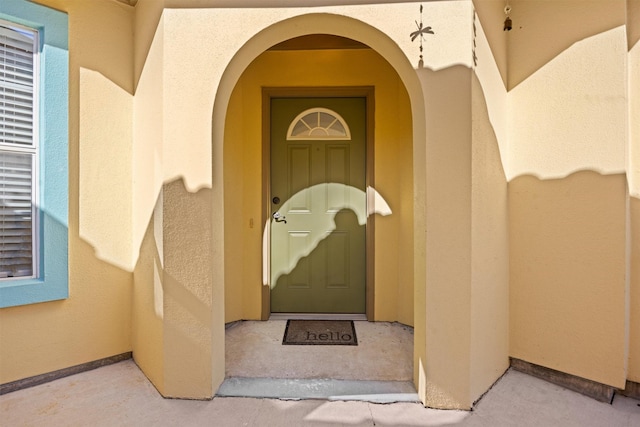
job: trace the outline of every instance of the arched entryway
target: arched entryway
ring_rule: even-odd
[[[424,152],[419,141],[424,141],[424,119],[421,90],[415,73],[400,50],[383,33],[361,22],[340,15],[302,15],[275,24],[254,37],[238,52],[225,71],[216,99],[213,120],[213,156],[214,182],[224,182],[224,191],[214,203],[214,212],[225,217],[217,224],[221,247],[213,250],[224,256],[217,263],[214,282],[223,284],[225,296],[225,323],[242,319],[260,319],[268,316],[269,306],[265,304],[263,269],[264,258],[263,233],[269,215],[264,199],[268,164],[264,163],[265,139],[263,134],[264,88],[372,88],[373,130],[374,135],[367,166],[372,172],[369,184],[386,201],[392,213],[377,222],[369,243],[373,253],[370,273],[373,284],[367,291],[373,302],[369,320],[396,321],[424,330],[424,317],[414,311],[415,296],[424,294],[424,282],[416,277],[415,246],[423,243],[414,241],[414,230],[424,222],[424,215],[418,208],[423,200],[424,182],[417,184],[414,158]],[[414,381],[418,387],[417,365],[414,369]]]

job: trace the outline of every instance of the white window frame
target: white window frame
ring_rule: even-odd
[[[33,58],[33,65],[32,74],[33,78],[32,99],[32,134],[30,146],[0,142],[0,152],[28,154],[32,155],[31,216],[31,275],[11,277],[0,277],[0,281],[35,279],[40,277],[40,227],[38,203],[40,194],[39,178],[40,172],[39,151],[39,128],[40,118],[39,114],[40,78],[40,57],[39,53],[40,35],[38,30],[12,22],[0,19],[0,26],[20,33],[27,33],[33,36],[32,52]]]

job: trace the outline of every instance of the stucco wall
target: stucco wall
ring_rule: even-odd
[[[225,242],[227,267],[225,273],[226,320],[259,319],[261,306],[263,217],[262,212],[262,87],[331,86],[375,86],[375,188],[391,208],[392,214],[386,217],[376,217],[375,258],[375,320],[399,321],[413,325],[413,267],[412,262],[413,242],[412,167],[411,115],[407,93],[397,74],[384,59],[369,49],[336,51],[268,51],[259,56],[244,73],[237,85],[230,101],[227,117],[225,138],[226,190]],[[341,73],[328,72],[340,68]]]
[[[508,81],[508,88],[512,89],[530,77],[572,45],[596,34],[604,33],[625,24],[626,12],[626,0],[590,0],[586,2],[582,0],[510,0],[513,30],[508,33],[508,51],[507,55]],[[592,62],[586,68],[605,65],[603,57],[600,61]],[[500,3],[489,0],[487,3]],[[497,6],[503,9],[504,3]]]
[[[510,268],[511,356],[613,386],[625,386],[628,320],[627,315],[628,292],[626,278],[626,195],[625,178],[628,124],[627,117],[628,100],[626,70],[625,2],[532,1],[512,3],[514,28],[509,35],[509,150],[508,161],[511,259]],[[559,26],[559,17],[568,21],[566,26]]]
[[[469,47],[473,48],[478,63],[472,68],[456,66],[437,71],[419,70],[426,102],[427,132],[426,154],[427,206],[426,261],[426,386],[426,403],[433,406],[469,408],[508,367],[509,316],[508,311],[508,228],[507,183],[502,161],[506,150],[506,93],[497,62],[480,23],[476,18],[475,31],[469,34]],[[494,40],[497,35],[490,26]],[[425,363],[419,358],[415,363]]]
[[[10,308],[0,309],[0,384],[131,351],[131,274],[128,270],[131,263],[130,226],[131,193],[130,188],[132,97],[131,71],[132,33],[131,8],[109,1],[76,2],[45,0],[38,2],[69,13],[69,21],[69,298],[65,300]]]
[[[132,345],[134,359],[157,388],[164,394],[164,303],[163,270],[164,263],[163,208],[162,188],[163,180],[162,168],[163,152],[163,71],[164,49],[164,22],[144,19],[154,14],[146,9],[154,4],[140,1],[135,11],[134,32],[141,37],[136,39],[134,55],[136,64],[143,64],[137,72],[135,87],[133,135],[135,142],[132,157],[132,191],[133,195],[132,220],[132,242],[136,259],[132,299]],[[142,49],[138,44],[147,37],[154,42]]]
[[[479,83],[471,69],[458,66],[435,73],[426,71],[423,75],[425,95],[430,101],[427,105],[428,130],[427,153],[427,221],[426,356],[426,403],[431,406],[469,408],[508,367],[508,221],[507,184],[494,131],[488,117],[486,101]],[[441,126],[449,120],[455,121],[455,126]]]
[[[471,198],[471,239],[472,251],[471,274],[471,381],[470,392],[472,402],[477,399],[508,369],[509,339],[509,224],[507,196],[507,183],[502,163],[497,139],[488,114],[486,102],[480,83],[474,73],[472,83],[472,158],[471,171],[472,175]]]
[[[175,116],[185,113],[182,88],[189,80],[179,79],[182,47],[175,40],[185,22],[161,15],[157,22],[153,18],[157,12],[153,3],[144,3],[136,27],[150,45],[136,44],[135,56],[137,65],[134,132],[136,142],[133,157],[134,226],[133,245],[140,250],[134,276],[133,320],[133,348],[135,360],[164,396],[200,399],[212,397],[214,384],[222,382],[224,365],[218,361],[216,369],[212,361],[224,357],[222,294],[214,296],[216,290],[212,282],[215,256],[211,247],[214,240],[211,183],[211,140],[195,139],[179,132],[189,126],[193,119]],[[206,115],[210,134],[212,105],[191,110]],[[214,85],[209,86],[210,104]],[[212,327],[215,319],[219,328]],[[202,65],[211,69],[211,63]]]
[[[627,379],[633,381],[640,382],[640,198],[636,197],[630,197],[630,264],[630,313],[629,322],[630,326],[629,347],[629,362]]]
[[[507,93],[505,84],[507,35],[502,29],[499,7],[495,2],[475,2],[477,15],[474,24],[474,38],[473,43],[475,59],[472,86],[472,244],[473,253],[472,266],[472,314],[471,368],[473,373],[470,386],[472,401],[477,399],[508,369],[509,341],[509,226],[506,165],[509,143],[507,139]]]
[[[630,333],[628,379],[640,383],[640,41],[640,2],[628,0],[627,21],[628,77],[629,111],[629,144],[627,154],[627,176],[630,199],[630,290]]]
[[[625,178],[623,174],[603,176],[594,172],[586,171],[573,174],[564,179],[544,180],[529,176],[520,177],[509,183],[511,263],[511,286],[510,299],[511,321],[511,353],[513,357],[616,387],[624,387],[626,359],[625,344],[626,317],[625,254],[625,215],[626,197]]]
[[[442,407],[469,408],[471,403],[469,383],[471,376],[470,368],[471,322],[471,109],[471,70],[463,66],[455,66],[438,72],[422,69],[420,75],[424,90],[424,97],[430,101],[426,104],[427,130],[426,159],[427,204],[426,209],[427,230],[426,249],[426,351],[425,360],[421,361],[426,370],[426,397],[428,406]],[[442,125],[455,122],[454,126]]]

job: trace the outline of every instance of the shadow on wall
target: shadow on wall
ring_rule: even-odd
[[[511,90],[565,50],[577,42],[624,25],[626,21],[625,1],[598,0],[589,2],[589,6],[585,7],[577,1],[533,1],[511,0],[511,16],[513,23],[513,30],[507,33],[509,66],[508,87]]]
[[[79,236],[74,218],[70,217],[70,227],[43,213],[42,220],[52,232],[44,238],[45,251],[61,251],[59,247],[51,243],[51,235],[68,237],[69,254],[68,267],[68,280],[63,283],[65,292],[68,285],[69,298],[34,304],[27,304],[0,309],[0,342],[7,344],[0,346],[0,383],[6,383],[98,360],[131,351],[130,330],[131,326],[131,273],[98,258],[94,247]],[[46,275],[56,268],[68,266],[44,265]],[[30,292],[19,287],[21,292]]]
[[[212,394],[211,386],[212,318],[216,314],[212,308],[213,300],[212,261],[213,257],[211,228],[212,214],[211,189],[189,192],[181,178],[163,185],[145,234],[133,276],[133,295],[132,342],[134,358],[161,393],[167,397],[210,398]]]
[[[511,330],[510,356],[619,388],[624,388],[626,357],[625,343],[627,290],[625,273],[627,236],[626,223],[626,174],[603,175],[592,171],[580,171],[561,179],[542,180],[532,176],[521,176],[509,182],[510,236],[510,316]]]

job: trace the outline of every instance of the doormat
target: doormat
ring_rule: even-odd
[[[357,346],[357,340],[356,333],[353,321],[349,320],[288,320],[283,339],[282,345],[348,345]]]

